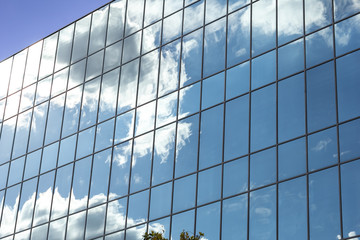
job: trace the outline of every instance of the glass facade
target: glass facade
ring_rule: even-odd
[[[0,63],[0,239],[102,239],[139,240],[146,230],[164,231],[166,238],[177,239],[183,229],[191,233],[202,231],[209,240],[248,239],[252,240],[293,239],[360,239],[360,2],[355,0],[118,0],[110,3]]]

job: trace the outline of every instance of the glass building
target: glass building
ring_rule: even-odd
[[[139,240],[145,231],[164,231],[166,238],[177,239],[183,229],[191,233],[202,231],[208,240],[339,239],[360,240],[360,1],[356,0],[122,0],[114,1],[14,55],[0,63],[0,239],[102,239]]]

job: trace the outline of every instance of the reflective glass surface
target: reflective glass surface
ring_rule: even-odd
[[[176,240],[183,230],[190,233],[205,232],[204,240],[259,239],[360,239],[359,200],[360,117],[359,68],[360,5],[355,0],[114,0],[43,39],[0,62],[0,239],[104,239],[139,240],[145,232],[161,232],[169,240]]]

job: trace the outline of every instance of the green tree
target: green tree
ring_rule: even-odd
[[[163,233],[160,233],[152,231],[149,233],[145,233],[143,236],[143,240],[169,240],[163,237]],[[205,235],[201,232],[200,231],[198,235],[190,236],[188,232],[185,232],[184,229],[180,235],[180,240],[201,240],[199,239]]]

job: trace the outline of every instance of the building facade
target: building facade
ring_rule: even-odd
[[[115,239],[138,240],[147,230],[162,231],[167,238],[177,239],[183,229],[191,233],[202,231],[208,240],[337,239],[360,240],[360,2],[356,0],[131,0],[119,0],[112,2],[5,60],[0,63],[0,239]]]

